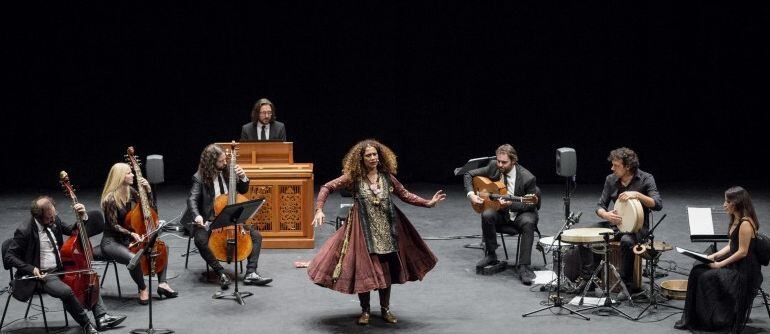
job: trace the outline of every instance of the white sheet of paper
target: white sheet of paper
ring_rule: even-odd
[[[688,215],[689,221],[690,235],[714,235],[714,229],[711,211],[711,208],[702,208],[688,207]]]
[[[605,301],[604,297],[598,298],[600,297],[584,297],[582,306],[594,306],[604,305]],[[581,306],[579,303],[581,297],[578,295],[573,298],[569,303],[571,305],[577,306]]]
[[[555,280],[556,276],[555,272],[551,271],[534,271],[534,272],[536,276],[533,282],[535,284],[545,285]]]

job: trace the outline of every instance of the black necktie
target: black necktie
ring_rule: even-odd
[[[44,229],[46,234],[50,241],[53,248],[53,253],[54,253],[57,266],[57,270],[62,268],[62,264],[58,248],[54,238],[49,228],[48,228],[44,226],[43,229]]]
[[[263,141],[267,140],[266,135],[266,125],[262,125],[261,130],[261,140]]]
[[[218,177],[218,180],[220,188],[220,195],[226,193],[226,190],[224,186],[223,178],[221,172]]]

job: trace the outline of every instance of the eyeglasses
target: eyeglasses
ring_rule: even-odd
[[[271,115],[274,113],[271,111],[260,111],[259,114],[262,115]]]

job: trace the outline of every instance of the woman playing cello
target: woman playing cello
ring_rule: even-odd
[[[125,163],[117,163],[112,166],[104,186],[101,198],[101,204],[105,217],[104,234],[101,243],[103,253],[108,257],[122,264],[128,264],[134,254],[128,247],[130,241],[138,242],[143,240],[143,236],[129,230],[122,225],[129,213],[140,205],[139,193],[131,187],[134,180],[134,176],[129,165]],[[139,303],[143,305],[148,303],[150,296],[150,292],[146,287],[141,266],[136,266],[130,273],[139,290]],[[178,293],[172,290],[166,279],[165,265],[161,270],[157,270],[159,285],[157,290],[158,296],[172,298],[177,297]],[[138,183],[147,193],[151,192],[150,186],[146,179],[139,178]]]

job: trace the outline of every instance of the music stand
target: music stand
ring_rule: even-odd
[[[168,329],[157,329],[153,328],[152,317],[152,278],[155,274],[155,258],[159,254],[154,254],[152,250],[157,239],[164,224],[161,224],[151,235],[149,240],[146,244],[144,248],[137,252],[138,256],[135,255],[129,263],[130,269],[131,270],[139,263],[138,259],[144,254],[150,267],[150,274],[148,278],[148,289],[150,293],[150,297],[148,301],[148,305],[149,319],[148,328],[142,329],[134,329],[129,332],[133,334],[164,334],[175,333],[175,331]]]
[[[235,226],[235,234],[239,233],[239,229],[245,222],[253,217],[264,203],[264,199],[258,199],[256,200],[248,201],[229,205],[223,208],[219,214],[210,225],[209,229],[223,228],[229,226]],[[253,295],[251,292],[239,292],[238,285],[238,261],[233,261],[235,273],[235,286],[234,290],[230,295],[221,290],[214,294],[211,298],[218,299],[232,297],[235,301],[241,305],[245,304],[242,299]],[[238,247],[237,242],[238,238],[236,236],[233,251],[236,252]],[[238,257],[234,254],[233,259]]]
[[[458,167],[454,169],[454,176],[461,176],[467,172],[471,170],[479,168],[488,164],[492,160],[497,158],[494,155],[489,157],[484,157],[474,158],[467,161],[462,167]],[[463,246],[466,248],[484,249],[483,241],[477,244],[467,244]]]

